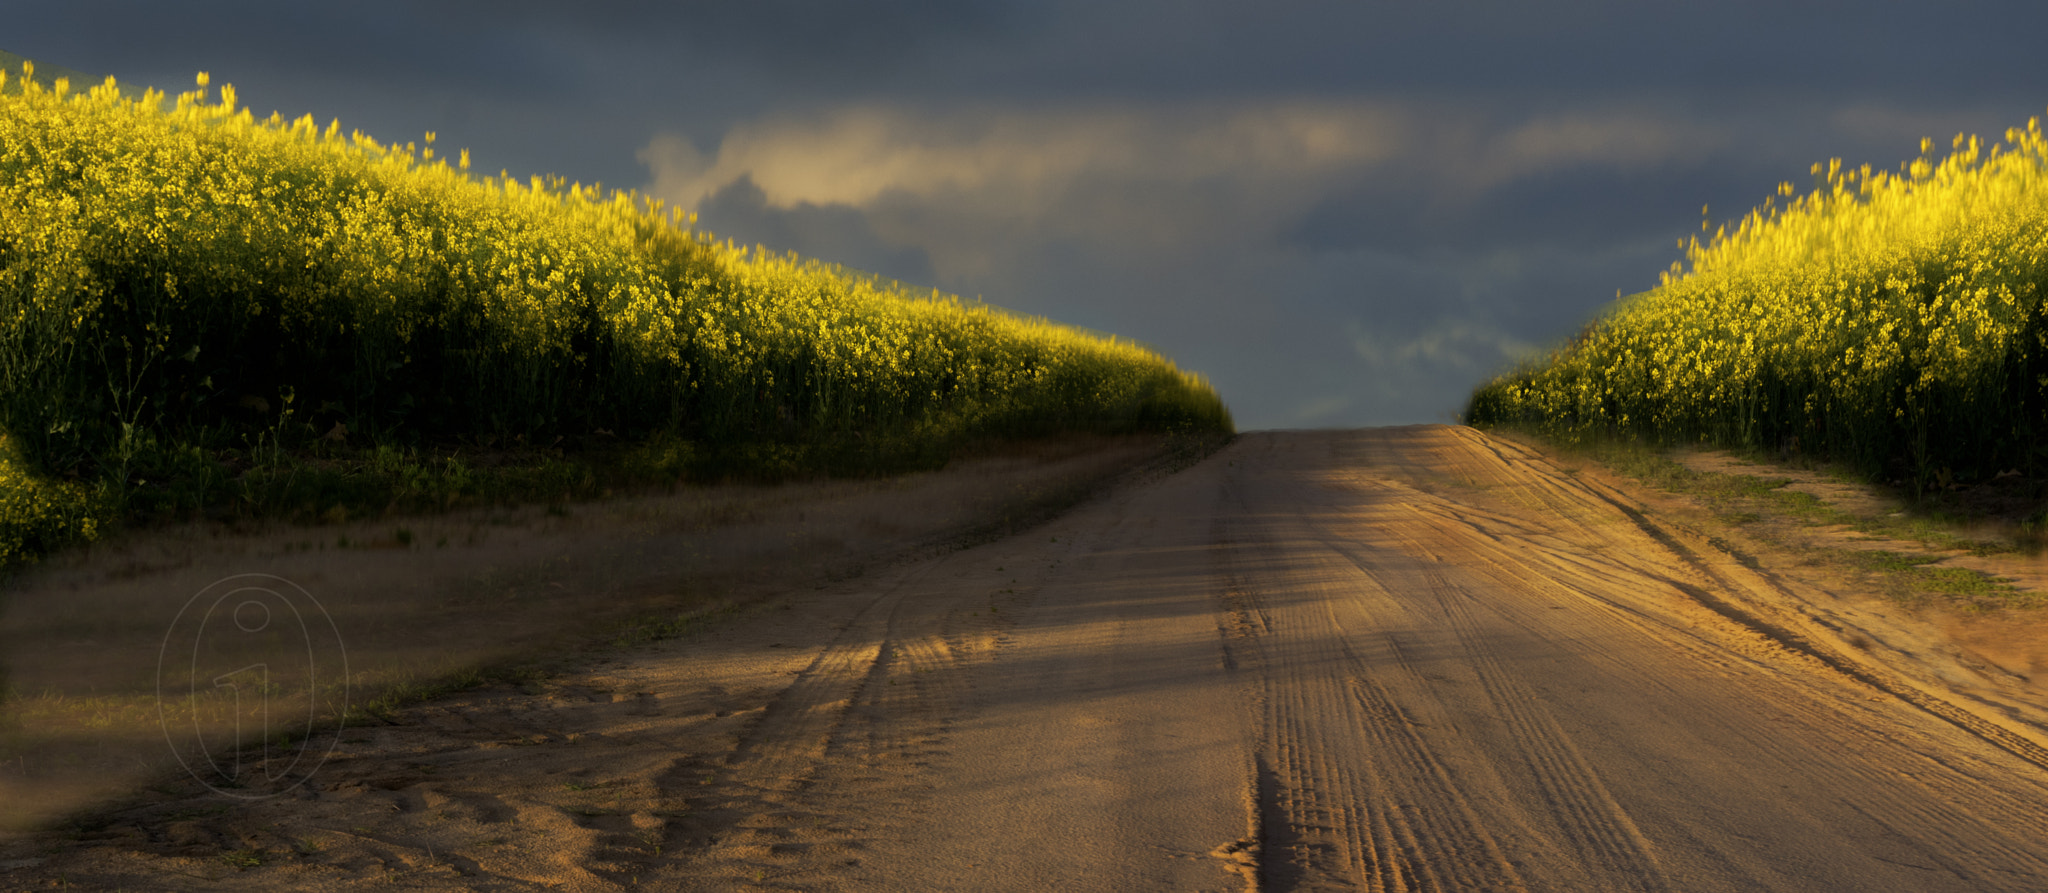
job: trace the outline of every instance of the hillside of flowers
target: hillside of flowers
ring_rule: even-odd
[[[125,99],[111,80],[80,93],[63,79],[46,88],[23,73],[0,96],[0,427],[8,460],[0,504],[0,560],[82,535],[162,467],[231,476],[266,453],[319,445],[556,444],[594,438],[683,442],[697,455],[765,456],[790,468],[862,467],[864,459],[907,450],[928,457],[970,440],[1074,431],[1230,430],[1229,412],[1203,380],[1134,344],[766,251],[725,244],[692,228],[693,217],[637,195],[544,178],[473,175],[466,150],[449,159],[426,140],[397,146],[304,118],[254,117],[225,85],[210,94],[207,77],[171,102],[156,92]]]
[[[1486,384],[1472,396],[1465,415],[1475,425],[1516,425],[1564,439],[1619,436],[1662,443],[1706,442],[1747,449],[1789,450],[1842,462],[1868,475],[1924,486],[1985,478],[2009,470],[2048,472],[2048,149],[2037,118],[1993,144],[1958,135],[1945,157],[1935,159],[1931,140],[1897,172],[1843,168],[1839,161],[1813,167],[1817,187],[1801,196],[1786,183],[1770,201],[1702,242],[1695,237],[1656,289],[1623,302],[1568,345]]]

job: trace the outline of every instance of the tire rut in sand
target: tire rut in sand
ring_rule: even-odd
[[[1681,737],[1721,728],[1721,738],[1701,737],[1716,772],[1735,772],[1748,759],[1808,776],[1804,790],[1837,792],[1808,808],[1772,805],[1764,789],[1735,809],[1765,809],[1794,827],[1836,813],[1888,816],[1856,833],[1884,833],[1904,822],[1896,856],[1979,888],[2009,888],[2040,866],[2024,799],[2002,790],[1960,796],[1986,764],[1938,761],[1942,742],[1886,725],[1885,707],[1842,696],[1843,675],[1808,652],[1709,609],[1698,599],[1736,586],[1711,575],[1574,481],[1495,463],[1467,443],[1420,437],[1363,446],[1390,452],[1396,468],[1382,475],[1341,451],[1331,472],[1246,480],[1218,533],[1227,660],[1259,680],[1255,708],[1263,723],[1255,788],[1265,844],[1261,878],[1269,889],[1683,889],[1704,865],[1724,888],[1812,889],[1812,882],[1764,853],[1780,846],[1742,841],[1743,824],[1724,824],[1719,812],[1655,799],[1664,786],[1642,771],[1665,759],[1659,739],[1635,739],[1649,749],[1618,754],[1601,729],[1631,713],[1559,716],[1565,705],[1649,706]],[[1461,473],[1499,490],[1472,501],[1403,469],[1403,449]],[[1822,737],[1856,758],[1813,764]],[[1716,692],[1696,718],[1671,708],[1694,695]],[[1504,496],[1514,508],[1487,508]]]
[[[924,622],[914,600],[923,582],[944,561],[926,560],[899,571],[900,577],[851,619],[839,633],[741,733],[725,756],[683,761],[656,781],[665,801],[679,804],[658,833],[668,850],[677,853],[686,888],[758,879],[812,875],[822,866],[856,864],[872,828],[862,827],[864,810],[845,790],[871,778],[829,775],[852,765],[859,774],[889,763],[927,756],[944,741],[920,715],[943,717],[948,700],[944,689],[913,670],[947,659],[944,650],[932,647],[930,635],[898,631]]]
[[[1401,589],[1414,595],[1424,595],[1459,643],[1459,656],[1478,678],[1488,708],[1518,744],[1524,777],[1534,782],[1545,810],[1566,846],[1594,872],[1623,884],[1612,889],[1650,891],[1670,889],[1655,859],[1652,846],[1623,807],[1608,791],[1584,756],[1531,691],[1503,666],[1470,613],[1471,595],[1432,569],[1417,566],[1402,575]],[[1375,580],[1381,581],[1390,574],[1365,556],[1357,544],[1333,542],[1326,544]]]
[[[2048,769],[2048,743],[1901,676],[1875,662],[1855,656],[1807,619],[1775,606],[1797,602],[1784,580],[1769,571],[1744,567],[1733,561],[1717,561],[1688,544],[1680,533],[1655,520],[1635,500],[1596,481],[1566,475],[1545,458],[1520,445],[1488,437],[1470,429],[1453,428],[1449,434],[1468,448],[1449,452],[1447,459],[1465,474],[1499,483],[1521,483],[1520,498],[1573,528],[1582,542],[1612,540],[1615,535],[1597,530],[1587,520],[1601,516],[1626,523],[1647,549],[1616,548],[1608,557],[1620,569],[1661,581],[1729,622],[1785,650],[1806,657],[1843,678],[1906,703],[2037,766]],[[1489,539],[1530,539],[1526,530],[1492,531],[1480,518],[1459,518]],[[1532,554],[1553,552],[1537,542],[1528,542]],[[1743,596],[1747,592],[1763,595],[1764,599]],[[1497,515],[1491,521],[1513,523]],[[1544,555],[1553,562],[1562,556]]]
[[[1558,537],[1514,521],[1423,498],[1406,505],[1424,523],[1398,527],[1411,552],[1420,552],[1419,537],[1439,551],[1450,545],[1461,569],[1480,568],[1505,590],[1528,586],[1603,608],[1608,619],[1715,666],[1743,654],[1765,666],[1799,670],[1778,680],[1804,679],[1800,691],[1830,676],[1932,714],[2025,760],[1995,724],[1986,730],[1963,708],[1844,657],[1816,635],[1791,629],[1796,620],[1738,593],[1776,579],[1746,580],[1753,571],[1714,565],[1617,496],[1553,477],[1544,498],[1575,500],[1628,523],[1609,526],[1604,551],[1560,548]],[[1837,794],[1843,806],[1896,840],[1900,857],[1984,889],[2008,887],[2012,870],[2039,870],[2040,857],[2020,843],[2039,822],[2031,807],[2002,790],[1984,789],[1964,798],[1956,795],[1981,768],[1931,758],[1943,748],[1934,742],[1870,716],[1850,714],[1832,697],[1799,696],[1783,685],[1751,674],[1730,678],[1754,697],[1738,721],[1782,716],[1781,722],[1836,739],[1840,753],[1872,756],[1808,766],[1806,773]],[[1631,579],[1669,590],[1673,600],[1704,608],[1727,627],[1713,637],[1615,600],[1615,583]],[[1472,629],[1469,610],[1479,603],[1445,588],[1431,587],[1466,638]],[[1782,749],[1774,735],[1751,738],[1761,756],[1799,764],[1801,751]],[[1595,535],[1587,512],[1555,513],[1583,535]],[[1987,824],[2007,830],[2004,834],[1960,833],[1955,830]],[[1514,613],[1513,600],[1484,601],[1487,611]],[[1625,660],[1602,654],[1620,673],[1630,672]],[[1743,636],[1755,641],[1756,648],[1726,648]],[[2002,872],[1986,873],[1971,866],[2006,865]],[[1482,654],[1473,662],[1484,670],[1492,661]],[[1526,623],[1542,618],[1527,614],[1508,623]],[[1521,702],[1505,697],[1496,706]]]
[[[1360,889],[1379,891],[1527,889],[1474,808],[1393,698],[1373,680],[1370,665],[1343,639],[1320,634],[1328,629],[1327,603],[1313,596],[1272,605],[1262,594],[1261,579],[1290,583],[1279,569],[1261,567],[1246,555],[1272,554],[1265,537],[1244,529],[1218,538],[1226,566],[1227,659],[1254,678],[1259,719],[1255,814],[1262,838],[1259,888],[1277,890]]]

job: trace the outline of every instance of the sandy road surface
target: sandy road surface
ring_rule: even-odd
[[[228,801],[193,791],[132,808],[78,839],[0,863],[0,888],[53,882],[201,889],[309,888],[984,890],[2048,890],[2048,754],[2032,732],[1830,639],[1773,598],[1774,577],[1688,541],[1620,493],[1566,475],[1526,450],[1461,428],[1429,427],[1248,435],[1195,468],[1114,493],[1033,531],[800,593],[707,634],[605,659],[536,690],[487,690],[409,710],[392,726],[364,730],[305,783],[266,800]]]

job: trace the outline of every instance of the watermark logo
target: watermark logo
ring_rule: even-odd
[[[348,702],[348,669],[341,635],[329,614],[309,592],[284,578],[263,574],[243,574],[220,580],[190,598],[166,632],[157,671],[157,708],[167,744],[188,773],[213,790],[232,797],[258,799],[280,795],[302,784],[336,747]]]

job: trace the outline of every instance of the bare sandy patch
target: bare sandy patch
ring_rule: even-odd
[[[392,691],[435,685],[466,671],[573,654],[597,639],[648,639],[754,603],[765,594],[857,576],[898,556],[1025,523],[1159,454],[1157,438],[1071,438],[962,461],[944,471],[873,480],[698,487],[557,508],[534,506],[327,526],[238,529],[201,525],[136,533],[55,557],[7,582],[0,610],[0,829],[30,826],[154,779],[177,777],[181,766],[231,796],[297,782],[325,759],[347,759],[350,731],[332,732],[335,719]],[[280,734],[282,738],[253,758],[235,745]]]

